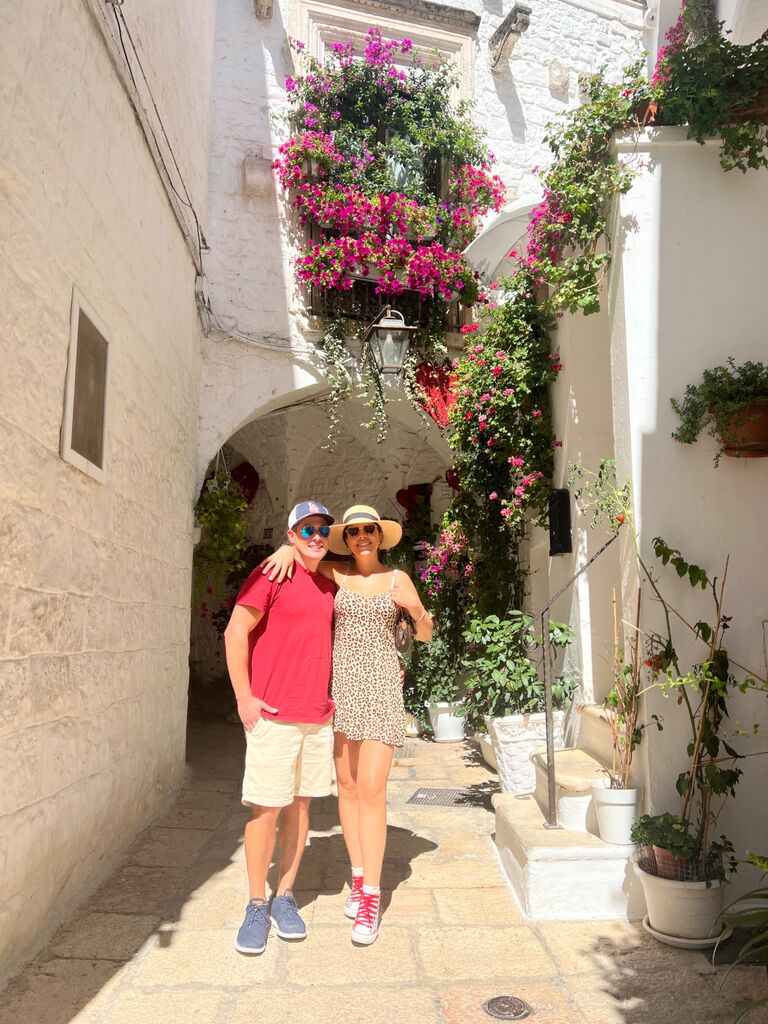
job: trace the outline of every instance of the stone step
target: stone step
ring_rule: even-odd
[[[547,829],[542,811],[535,797],[501,793],[493,797],[496,818],[495,839],[502,866],[524,913],[533,920],[639,920],[646,914],[643,893],[631,868],[631,848],[610,845],[592,835],[568,829]]]
[[[558,823],[564,828],[572,831],[597,834],[597,822],[591,796],[590,784],[604,777],[605,764],[589,751],[579,747],[559,749],[555,751],[555,771],[558,814]],[[548,806],[548,783],[545,751],[538,751],[530,756],[534,766],[536,779],[535,798],[544,813]]]

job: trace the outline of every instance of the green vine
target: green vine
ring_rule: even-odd
[[[202,543],[196,548],[193,557],[196,598],[200,597],[203,587],[220,587],[230,574],[244,566],[243,555],[248,543],[248,528],[244,513],[248,505],[242,490],[226,471],[219,471],[208,480],[195,508],[195,517],[203,531]]]
[[[350,381],[343,362],[350,357],[346,344],[346,331],[345,320],[338,315],[330,319],[326,326],[320,345],[324,363],[324,373],[330,385],[330,394],[327,405],[329,424],[329,432],[323,447],[329,451],[334,451],[341,427],[341,418],[339,412],[340,405],[351,394]]]

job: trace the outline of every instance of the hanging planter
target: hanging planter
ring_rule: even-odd
[[[768,398],[755,400],[742,409],[729,415],[721,415],[717,409],[712,409],[712,414],[715,418],[723,445],[723,454],[729,457],[742,458],[759,458],[768,457]]]
[[[716,466],[722,455],[741,458],[759,458],[768,456],[768,365],[751,361],[738,365],[729,357],[725,365],[703,370],[701,383],[688,385],[681,399],[672,398],[670,403],[682,422],[672,435],[673,439],[685,444],[693,444],[702,433],[707,433],[717,441],[718,445],[714,460]]]

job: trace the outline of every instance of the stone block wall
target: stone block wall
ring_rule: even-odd
[[[3,768],[0,818],[0,980],[42,940],[84,890],[97,882],[107,860],[167,799],[181,776],[184,750],[192,515],[200,348],[194,265],[141,132],[88,5],[80,0],[37,0],[35,4],[6,6],[0,38],[3,96],[0,108],[0,217],[2,304],[0,311],[0,600],[0,758]],[[59,457],[73,287],[82,294],[103,323],[110,345],[105,482],[99,483]],[[173,64],[175,56],[174,10],[183,8],[197,62],[195,76],[184,76],[191,46],[180,55],[176,89],[187,88],[186,103],[207,109],[205,64],[212,49],[209,5],[176,3],[155,14],[155,58],[142,54],[151,78],[153,60]],[[205,141],[188,137],[181,162],[205,178]],[[181,153],[185,135],[169,131]]]

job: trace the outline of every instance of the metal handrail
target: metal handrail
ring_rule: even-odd
[[[558,591],[549,601],[539,613],[541,628],[543,659],[542,667],[545,703],[546,753],[548,791],[547,804],[547,819],[543,827],[552,829],[561,828],[557,821],[556,779],[554,753],[552,685],[548,671],[549,649],[549,609],[619,536],[618,530]]]

